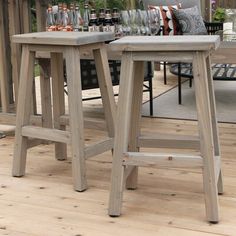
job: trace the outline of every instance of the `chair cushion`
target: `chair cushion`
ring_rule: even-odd
[[[183,35],[207,35],[207,30],[203,21],[202,17],[199,12],[197,6],[195,6],[191,8],[181,9],[173,9],[173,12],[179,24],[180,30],[181,30]]]
[[[149,9],[156,9],[159,11],[160,15],[160,25],[163,29],[163,35],[175,35],[179,34],[178,26],[178,22],[177,22],[175,17],[174,16],[173,9],[179,9],[180,6],[178,5],[159,6],[157,6],[149,5],[148,8]]]

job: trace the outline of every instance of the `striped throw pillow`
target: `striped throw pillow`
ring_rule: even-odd
[[[149,9],[155,9],[159,11],[160,15],[160,24],[163,29],[163,35],[178,35],[179,33],[178,26],[178,22],[177,22],[173,12],[173,9],[179,9],[180,5],[159,6],[157,6],[149,5],[148,8]]]

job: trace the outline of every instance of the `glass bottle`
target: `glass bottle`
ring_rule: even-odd
[[[115,36],[118,37],[122,36],[121,35],[120,26],[121,28],[120,21],[120,15],[117,8],[113,8],[112,15],[112,21],[114,25]]]
[[[67,9],[68,14],[68,18],[67,31],[73,31],[74,14],[74,3],[71,3],[70,6],[70,10]]]
[[[98,21],[99,31],[102,32],[103,30],[104,23],[105,19],[105,12],[104,8],[100,8],[99,11],[99,16]]]
[[[113,32],[114,34],[115,30],[113,29],[115,29],[114,25],[112,21],[111,13],[110,9],[106,9],[105,13],[105,17],[103,29],[104,32]]]
[[[47,12],[46,27],[46,31],[56,31],[56,28],[54,16],[52,9],[52,5],[49,4],[48,7]]]
[[[62,31],[67,31],[68,21],[68,15],[67,6],[64,2],[62,8],[63,8],[62,13],[62,28],[63,26]]]
[[[112,20],[114,25],[119,24],[120,20],[119,22],[120,16],[117,8],[113,8],[112,13]]]
[[[81,15],[79,6],[80,5],[76,4],[74,14],[74,21],[73,25],[74,31],[80,32],[83,31],[83,19]]]
[[[56,14],[56,30],[58,31],[62,31],[63,27],[62,17],[63,15],[62,11],[63,13],[63,8],[62,3],[58,3],[58,12]]]
[[[91,9],[90,13],[89,22],[89,32],[98,32],[99,30],[99,28],[97,18],[96,11],[95,9]]]
[[[86,3],[84,4],[84,8],[83,23],[83,31],[88,31],[89,29],[89,8],[88,3]]]

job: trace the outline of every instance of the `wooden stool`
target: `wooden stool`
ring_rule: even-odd
[[[37,139],[54,141],[56,145],[55,149],[57,158],[61,160],[66,159],[66,144],[71,144],[72,152],[72,169],[74,189],[78,191],[83,191],[87,188],[86,177],[85,159],[113,148],[114,127],[115,109],[116,109],[107,56],[106,50],[104,42],[113,40],[113,33],[84,33],[72,32],[68,33],[62,32],[42,32],[12,36],[13,43],[22,43],[22,57],[20,77],[19,96],[17,112],[14,154],[13,167],[13,176],[21,177],[25,174],[27,148],[38,144]],[[80,55],[86,50],[92,50],[96,66],[107,126],[109,138],[91,146],[85,147],[84,138],[84,124],[82,104],[81,76],[80,65]],[[51,56],[51,67],[53,98],[53,121],[54,127],[38,127],[30,125],[31,104],[33,77],[35,54],[37,52],[48,52]],[[66,122],[62,122],[65,120],[64,89],[63,56],[66,63],[66,68],[68,88],[69,118],[70,131],[65,131]],[[42,120],[46,114],[49,109],[42,109]],[[51,101],[48,98],[45,102],[47,108]]]
[[[116,125],[114,147],[114,153],[112,169],[112,177],[109,208],[109,216],[119,216],[121,211],[123,188],[123,183],[126,179],[126,187],[130,189],[135,189],[137,184],[137,166],[141,165],[150,166],[156,165],[160,167],[199,167],[203,168],[203,177],[207,220],[211,222],[218,222],[219,218],[218,213],[218,198],[217,193],[223,193],[220,160],[220,151],[215,106],[215,100],[211,74],[210,50],[215,50],[220,45],[220,40],[218,36],[178,36],[158,37],[146,36],[132,37],[128,36],[111,43],[111,48],[115,51],[122,51],[122,59],[117,121]],[[187,136],[160,136],[154,137],[140,136],[140,130],[139,125],[141,116],[142,98],[143,65],[145,60],[150,61],[184,61],[193,62],[196,99],[197,105],[199,132],[199,139]],[[140,147],[144,147],[181,148],[195,148],[200,146],[201,155],[197,156],[183,154],[165,153],[144,153],[138,152]]]

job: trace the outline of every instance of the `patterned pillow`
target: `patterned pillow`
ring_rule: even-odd
[[[174,14],[178,22],[183,35],[206,35],[207,33],[207,31],[203,21],[202,17],[199,12],[197,6],[195,6],[195,7],[183,9],[173,9]]]
[[[160,25],[163,29],[163,35],[175,35],[179,34],[178,26],[178,22],[176,20],[174,16],[173,9],[179,9],[180,5],[159,6],[154,6],[150,5],[149,4],[148,9],[156,9],[159,11],[160,15]]]

